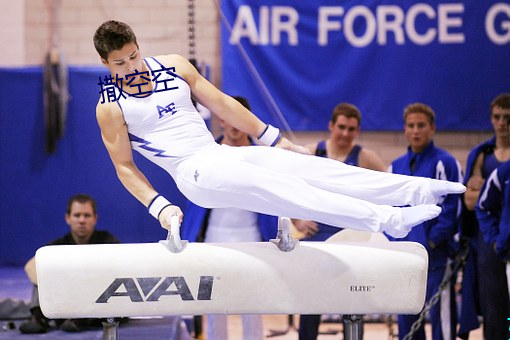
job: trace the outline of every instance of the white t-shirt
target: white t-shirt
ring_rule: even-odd
[[[209,217],[208,225],[205,238],[205,242],[256,242],[261,241],[262,238],[257,223],[257,214],[253,212],[236,208],[216,208],[211,210]]]

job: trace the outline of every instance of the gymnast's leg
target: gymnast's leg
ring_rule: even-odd
[[[441,209],[433,204],[406,208],[398,208],[387,205],[379,205],[312,186],[300,177],[276,172],[230,157],[222,157],[218,155],[210,155],[187,165],[186,170],[178,176],[177,184],[180,190],[193,202],[206,208],[235,207],[271,215],[313,220],[336,226],[376,232],[385,231],[395,237],[404,237],[413,226],[435,217],[440,213]]]
[[[310,184],[319,188],[379,204],[386,204],[396,206],[426,204],[434,204],[438,202],[439,198],[449,193],[461,193],[466,189],[462,184],[419,177],[407,176],[380,172],[347,165],[332,159],[301,154],[277,148],[261,147],[250,147],[246,148],[230,150],[246,161],[283,174],[290,174],[300,177]]]

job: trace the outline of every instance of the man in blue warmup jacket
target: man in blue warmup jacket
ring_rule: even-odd
[[[421,103],[415,103],[407,106],[404,111],[404,133],[409,143],[407,153],[393,161],[390,167],[390,172],[400,174],[446,180],[457,182],[462,181],[461,167],[458,161],[450,154],[434,145],[433,138],[435,131],[435,112],[428,106]],[[461,203],[459,195],[448,195],[441,204],[442,212],[437,218],[423,223],[415,227],[405,238],[399,239],[390,238],[390,240],[419,242],[427,249],[429,257],[426,300],[428,301],[437,291],[448,268],[449,260],[452,256],[453,238],[458,229],[458,221]],[[444,290],[440,300],[430,311],[430,318],[432,326],[433,340],[455,340],[455,325],[456,325],[453,282]],[[418,319],[418,315],[398,315],[399,339],[403,339],[409,332],[413,323]],[[419,330],[413,335],[412,339],[425,339],[423,323]],[[443,313],[446,309],[449,313]]]
[[[483,185],[475,208],[477,220],[478,220],[480,233],[488,249],[490,249],[496,258],[492,263],[497,266],[498,270],[494,270],[489,276],[494,281],[498,281],[498,289],[490,293],[492,298],[492,309],[501,313],[501,315],[493,313],[493,319],[489,320],[492,326],[486,328],[484,323],[484,335],[487,339],[487,334],[492,334],[494,339],[508,339],[510,335],[509,329],[504,319],[510,315],[510,303],[508,287],[508,280],[510,253],[510,159],[497,167],[489,175]],[[510,143],[510,115],[505,115],[506,124],[506,144]]]
[[[507,268],[510,260],[510,161],[507,161],[493,171],[483,186],[479,200],[476,208],[476,214],[479,222],[479,226],[486,242],[491,245],[497,255],[507,263]],[[508,311],[505,315],[510,315]]]
[[[483,320],[483,330],[484,338],[494,340],[504,340],[509,339],[508,327],[501,327],[507,324],[507,312],[510,307],[509,296],[507,289],[506,265],[496,254],[492,246],[485,241],[483,236],[474,210],[479,198],[482,186],[493,170],[510,159],[510,142],[507,122],[510,117],[510,93],[502,93],[495,97],[490,105],[490,118],[494,133],[493,137],[476,146],[469,154],[466,165],[465,179],[464,183],[467,189],[463,196],[464,202],[462,216],[461,234],[462,238],[469,241],[470,251],[464,270],[461,293],[462,299],[462,309],[460,315],[459,337],[467,339],[471,330],[479,327],[477,313],[481,313]]]

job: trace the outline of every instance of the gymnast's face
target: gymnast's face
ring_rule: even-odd
[[[65,216],[66,223],[69,225],[73,238],[77,244],[87,244],[94,231],[97,221],[97,216],[94,212],[91,202],[85,202],[83,203],[74,201],[71,206],[70,213]]]
[[[122,77],[124,84],[127,82],[126,75],[135,73],[136,71],[141,72],[147,71],[147,67],[143,62],[138,46],[134,43],[127,43],[119,50],[115,50],[110,53],[107,60],[101,58],[101,62],[107,67],[108,67],[112,76],[117,79]],[[140,76],[136,76],[132,83],[133,85],[143,81]],[[128,79],[131,80],[132,76]]]
[[[411,113],[406,116],[405,124],[404,129],[404,133],[408,141],[411,148],[414,153],[419,153],[423,151],[432,139],[434,135],[435,131],[435,125],[432,123],[430,121],[426,114],[419,112],[415,113]]]
[[[347,147],[351,146],[354,140],[359,134],[360,130],[359,123],[357,119],[353,117],[347,117],[343,115],[339,115],[334,123],[330,121],[329,125],[329,129],[331,133],[331,141],[339,147]]]

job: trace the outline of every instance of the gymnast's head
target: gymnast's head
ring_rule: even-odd
[[[138,50],[138,43],[134,32],[130,26],[122,22],[114,20],[109,20],[100,25],[97,29],[94,35],[93,40],[95,48],[101,59],[107,61],[113,51],[121,51],[126,45],[133,44]]]
[[[140,72],[144,69],[143,60],[140,53],[138,44],[134,33],[130,26],[122,22],[113,20],[109,20],[100,25],[93,36],[94,45],[100,57],[102,64],[110,69],[111,74],[122,79],[127,75]]]

